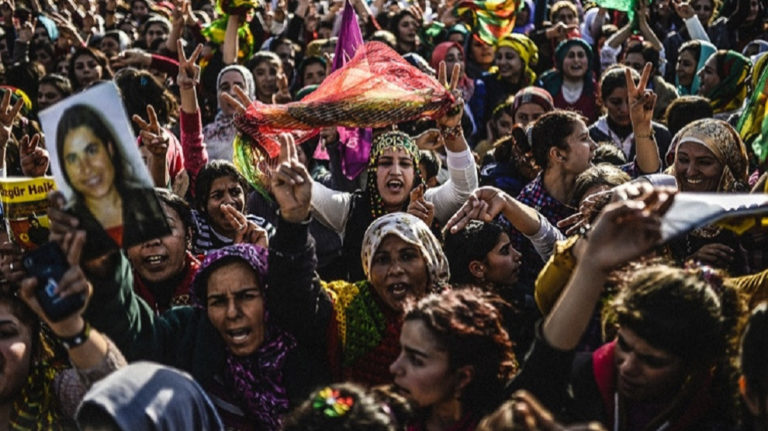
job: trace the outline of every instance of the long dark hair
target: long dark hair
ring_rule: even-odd
[[[62,115],[57,126],[56,137],[56,149],[62,173],[66,182],[71,185],[71,180],[64,165],[64,141],[68,134],[73,130],[80,127],[87,127],[102,143],[106,150],[112,149],[110,156],[115,173],[115,186],[122,195],[125,190],[126,172],[130,172],[123,155],[115,132],[111,126],[94,107],[86,104],[75,104],[66,109]],[[78,199],[82,198],[77,190],[72,188],[73,193]]]

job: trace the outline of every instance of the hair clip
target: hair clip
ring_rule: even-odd
[[[316,410],[320,410],[326,416],[332,418],[337,418],[345,415],[350,410],[354,403],[354,399],[351,397],[341,397],[339,391],[326,387],[318,392],[312,403],[312,407]]]

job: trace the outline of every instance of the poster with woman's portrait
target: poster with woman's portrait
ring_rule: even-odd
[[[87,231],[88,241],[85,251],[91,257],[100,256],[115,247],[127,248],[151,239],[169,235],[170,229],[155,193],[150,176],[143,162],[117,87],[110,81],[68,98],[39,113],[50,155],[53,174],[58,188],[66,196],[70,212],[76,215]]]

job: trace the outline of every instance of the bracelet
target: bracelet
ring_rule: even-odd
[[[91,327],[88,321],[84,321],[84,325],[82,330],[77,334],[71,337],[59,337],[61,344],[68,350],[83,344],[88,340],[90,335]]]
[[[650,139],[655,140],[655,131],[652,129],[650,133],[646,135],[634,135],[635,140],[640,139]]]
[[[440,127],[440,131],[444,138],[452,138],[450,139],[456,138],[464,132],[460,123],[455,126],[451,127]]]

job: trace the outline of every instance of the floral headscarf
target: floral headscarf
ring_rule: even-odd
[[[715,113],[728,112],[736,109],[741,106],[747,94],[747,82],[752,65],[750,60],[738,52],[730,50],[720,50],[710,56],[710,58],[715,58],[715,64],[716,72],[720,78],[720,83],[713,88],[704,96],[710,99],[710,103]]]
[[[677,160],[680,144],[686,142],[695,142],[707,148],[723,166],[723,170],[716,192],[745,192],[749,190],[748,183],[748,161],[745,147],[736,130],[725,121],[707,118],[695,121],[681,129],[675,136],[672,144],[675,149],[675,156]],[[670,169],[671,174],[676,175],[674,164]]]
[[[398,212],[385,215],[374,221],[365,232],[362,247],[361,257],[364,271],[366,278],[370,279],[370,270],[374,254],[386,236],[392,234],[406,242],[417,247],[425,260],[429,275],[430,286],[428,292],[440,290],[448,281],[450,277],[449,265],[441,246],[439,242],[432,233],[429,227],[420,219],[407,213]]]
[[[288,410],[289,402],[283,379],[283,370],[287,354],[296,347],[296,341],[291,335],[274,325],[269,324],[265,313],[266,336],[261,346],[253,353],[246,357],[235,356],[227,348],[224,381],[241,402],[247,415],[259,423],[259,429],[274,431],[281,429],[281,418]],[[235,244],[210,252],[204,259],[193,281],[193,289],[196,305],[200,308],[207,308],[207,281],[212,271],[233,259],[244,261],[254,269],[262,291],[266,289],[266,279],[268,267],[268,250],[252,244]]]
[[[698,46],[698,61],[691,85],[686,87],[680,84],[676,73],[675,75],[675,84],[679,95],[697,95],[700,84],[700,78],[698,73],[704,66],[709,57],[718,49],[711,43],[701,40],[694,40],[687,42],[681,47],[678,54],[687,49],[687,47],[694,44]]]
[[[538,62],[539,57],[538,48],[532,40],[523,34],[513,33],[499,39],[496,46],[496,51],[502,47],[508,47],[514,50],[520,57],[524,66],[524,85],[532,85],[536,79],[536,74],[532,69]]]
[[[370,203],[373,219],[379,217],[385,213],[381,197],[378,188],[376,180],[377,180],[378,158],[386,149],[402,149],[410,156],[414,164],[414,187],[421,183],[421,179],[419,167],[420,156],[418,147],[411,137],[404,133],[399,131],[392,131],[383,133],[375,138],[372,144],[367,171],[367,188],[370,198]]]

